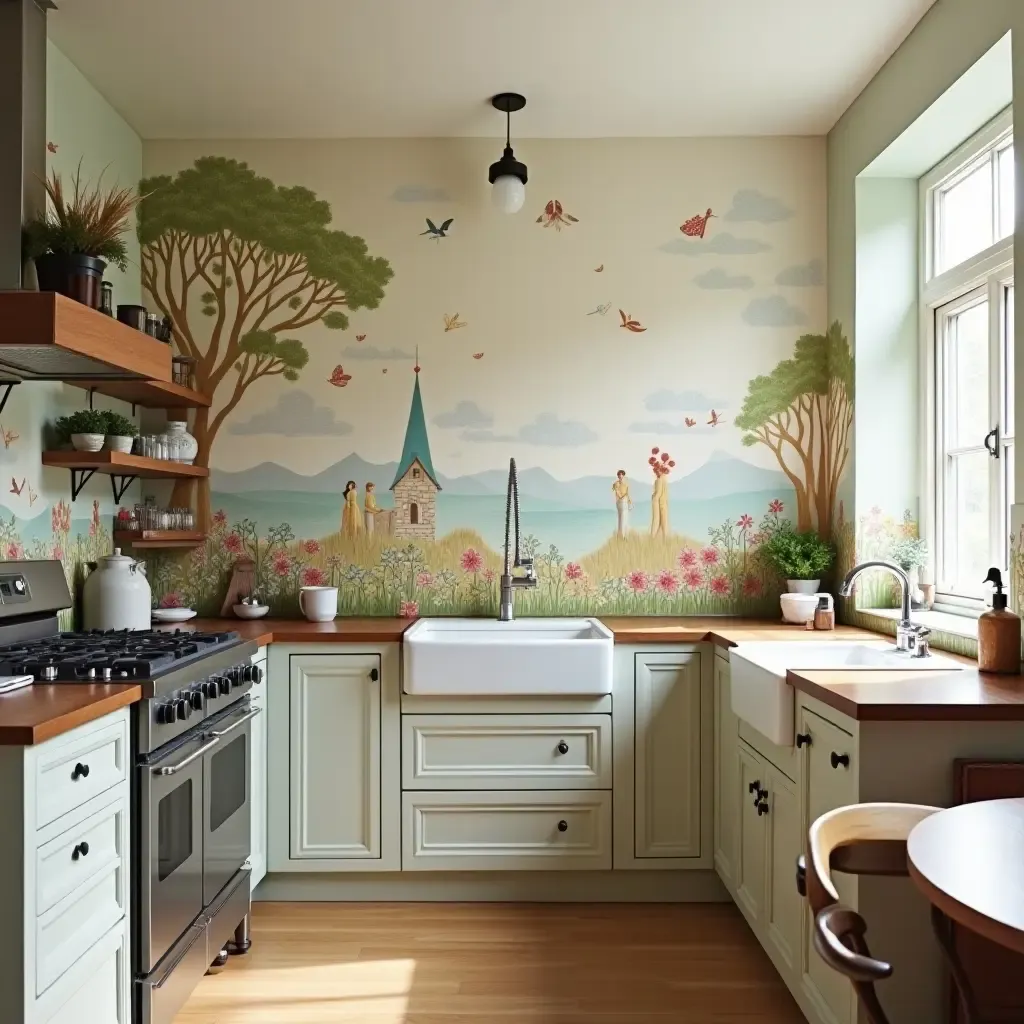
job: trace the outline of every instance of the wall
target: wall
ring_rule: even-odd
[[[825,338],[825,151],[821,139],[520,141],[515,151],[530,167],[527,206],[511,218],[490,210],[485,170],[501,148],[486,140],[406,140],[155,142],[144,146],[143,274],[150,299],[175,320],[176,344],[199,360],[200,384],[215,391],[214,409],[193,425],[212,470],[210,488],[193,494],[212,540],[191,556],[164,559],[156,577],[165,601],[217,609],[231,564],[240,555],[256,558],[260,592],[281,611],[294,611],[297,586],[315,581],[340,584],[343,612],[490,611],[496,599],[509,456],[518,460],[526,549],[538,558],[543,585],[519,601],[529,611],[735,612],[776,610],[773,580],[755,556],[757,545],[784,518],[829,532],[835,493],[826,409],[830,353],[846,347],[839,326]],[[412,465],[413,454],[437,490],[435,536],[423,540],[402,525],[409,515],[370,515],[375,532],[365,531],[365,484],[372,481],[380,509],[392,507],[392,486]],[[632,505],[620,530],[612,486],[621,468]],[[348,480],[356,487],[344,516],[342,494]]]
[[[82,574],[82,564],[110,551],[110,518],[113,512],[112,495],[107,478],[95,477],[72,506],[71,502],[69,473],[40,467],[45,427],[52,420],[87,404],[86,391],[53,383],[26,383],[15,387],[0,417],[3,444],[0,455],[4,485],[0,490],[0,558],[62,558],[70,580]],[[47,49],[47,111],[48,167],[58,170],[67,181],[81,163],[83,182],[92,182],[102,171],[105,182],[136,183],[142,171],[142,145],[137,135],[51,42]],[[137,239],[129,240],[130,266],[126,275],[111,267],[106,275],[115,285],[115,302],[138,302],[141,294]],[[128,409],[123,404],[96,398],[97,407]]]

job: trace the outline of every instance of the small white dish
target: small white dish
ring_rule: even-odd
[[[246,604],[235,604],[232,609],[235,615],[241,619],[258,619],[264,617],[269,611],[269,606]]]
[[[818,604],[818,594],[785,593],[780,595],[780,603],[784,621],[794,624],[804,624],[812,620]]]
[[[170,607],[168,608],[156,608],[152,610],[151,615],[153,621],[160,623],[170,623],[183,622],[196,617],[197,611],[187,608]]]

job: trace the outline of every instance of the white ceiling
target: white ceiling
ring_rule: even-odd
[[[436,137],[501,135],[503,119],[486,102],[496,91],[515,90],[528,96],[527,109],[513,117],[513,135],[521,138],[821,134],[829,129],[931,5],[934,0],[58,0],[59,10],[49,15],[50,37],[144,138]]]

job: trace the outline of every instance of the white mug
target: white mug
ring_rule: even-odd
[[[316,622],[323,622],[332,621],[337,615],[338,588],[330,586],[305,586],[300,588],[299,597],[299,609],[308,620]]]

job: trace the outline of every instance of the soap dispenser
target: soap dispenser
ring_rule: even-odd
[[[991,568],[984,582],[994,584],[993,608],[981,615],[978,621],[978,666],[980,671],[1009,674],[1019,674],[1021,663],[1021,618],[1007,608],[1007,600],[1000,572],[997,568]]]

